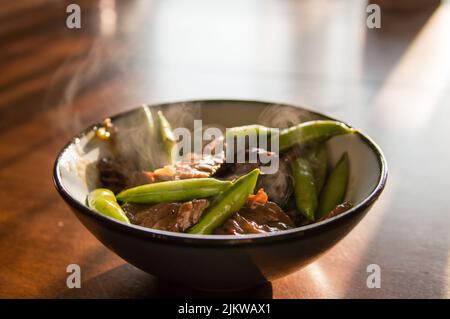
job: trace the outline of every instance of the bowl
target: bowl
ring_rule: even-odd
[[[85,201],[88,191],[97,186],[97,172],[95,161],[107,151],[102,143],[92,142],[94,124],[79,134],[64,146],[55,161],[53,178],[56,189],[82,223],[101,243],[131,264],[148,273],[163,279],[203,289],[224,290],[244,288],[276,279],[297,271],[317,259],[349,233],[367,213],[383,191],[387,177],[387,166],[382,151],[369,137],[359,131],[355,134],[335,137],[327,142],[331,165],[335,163],[344,151],[348,152],[351,165],[351,174],[346,199],[355,204],[353,208],[335,217],[313,224],[288,230],[263,234],[239,236],[213,235],[195,235],[156,230],[122,223],[97,213],[86,205]],[[211,125],[229,127],[257,123],[281,128],[308,120],[332,118],[297,106],[254,101],[206,100],[162,104],[150,106],[161,108],[171,123],[192,125],[193,119],[203,119],[203,127]],[[111,117],[112,121],[123,119],[137,110],[133,110]]]

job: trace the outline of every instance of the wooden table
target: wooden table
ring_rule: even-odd
[[[75,1],[81,6],[81,29],[67,29],[66,24],[66,2],[43,0],[14,1],[2,1],[0,15],[0,296],[9,298],[136,297],[220,297],[311,298],[450,297],[450,184],[449,163],[450,85],[450,7],[443,6],[434,11],[403,14],[382,12],[382,29],[366,29],[365,1],[246,1],[213,3],[209,1]],[[276,101],[304,105],[346,120],[370,134],[386,153],[390,170],[387,188],[369,215],[343,240],[321,259],[301,271],[262,287],[227,295],[201,292],[160,281],[128,264],[101,245],[77,220],[54,190],[51,173],[55,156],[68,138],[84,127],[106,116],[145,103],[202,98],[238,98]],[[78,263],[82,270],[82,289],[66,288],[66,265]],[[369,289],[366,284],[368,264],[378,264],[381,268],[381,289]]]

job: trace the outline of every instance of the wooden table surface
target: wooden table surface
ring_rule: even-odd
[[[367,15],[365,0],[304,1],[155,1],[91,1],[3,0],[0,12],[0,297],[12,298],[135,297],[193,297],[338,298],[426,297],[450,298],[450,168],[449,128],[450,120],[450,9],[446,4],[436,9],[404,14],[382,12],[382,29],[368,29],[365,24]],[[206,293],[164,282],[133,267],[101,245],[78,221],[53,188],[51,175],[54,158],[68,138],[86,126],[109,115],[146,103],[205,98],[258,99],[303,105],[345,120],[367,132],[384,149],[390,170],[387,188],[370,213],[349,235],[315,263],[300,271],[265,286],[232,294]],[[80,264],[82,271],[82,289],[67,289],[66,284],[66,265]],[[81,29],[67,29],[66,24],[66,4],[77,2],[81,8]],[[366,284],[368,264],[378,264],[381,269],[381,289],[369,289]]]

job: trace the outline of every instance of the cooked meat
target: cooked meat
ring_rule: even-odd
[[[245,163],[238,163],[238,156],[236,153],[232,163],[228,162],[224,163],[221,167],[217,172],[218,176],[232,180],[246,174],[254,169],[259,167],[263,164],[259,162],[259,159],[259,155],[262,154],[270,156],[276,156],[276,154],[259,148],[252,148],[251,150],[245,149]],[[254,163],[250,163],[248,159],[255,157],[258,161],[258,162]]]
[[[203,156],[196,154],[189,154],[186,158],[172,165],[167,165],[152,172],[145,172],[145,174],[151,181],[155,182],[180,179],[199,178],[207,178],[214,174],[223,162],[223,158],[218,156],[213,156],[209,155]]]
[[[121,157],[105,157],[98,160],[97,166],[99,173],[99,177],[102,187],[110,189],[116,194],[124,189],[144,184],[151,182],[147,176],[141,172],[137,171],[132,163]]]
[[[268,202],[264,204],[255,203],[251,206],[245,206],[238,211],[233,217],[229,219],[220,227],[215,230],[213,234],[222,235],[232,235],[253,234],[284,230],[295,227],[295,225],[287,214],[275,203],[271,202]]]
[[[99,172],[99,176],[102,186],[111,190],[115,193],[120,192],[127,184],[128,169],[126,168],[128,165],[125,160],[121,159],[114,159],[111,157],[104,157],[98,161],[97,165]]]
[[[145,172],[137,170],[136,166],[132,161],[122,157],[105,157],[100,159],[97,164],[100,178],[101,186],[110,189],[115,193],[117,193],[124,189],[145,184],[170,180],[196,178],[206,178],[216,173],[224,161],[224,153],[215,154],[213,150],[215,143],[214,141],[205,146],[204,151],[208,150],[210,155],[202,155],[191,153],[187,155],[184,159],[172,165],[167,165],[152,172]]]
[[[282,206],[286,205],[289,199],[293,193],[293,184],[292,177],[290,173],[289,164],[284,158],[280,158],[279,163],[279,168],[277,172],[273,174],[269,174],[261,175],[258,181],[257,188],[264,188],[270,199],[275,202]]]
[[[203,151],[203,155],[194,153],[190,153],[184,156],[184,158],[172,165],[167,165],[152,172],[145,172],[145,176],[153,182],[157,182],[171,180],[195,178],[207,178],[215,174],[224,162],[225,154],[223,150],[217,154],[215,152],[215,147],[218,139],[216,139],[205,145]]]
[[[260,175],[256,189],[263,188],[271,200],[283,206],[286,204],[293,191],[292,183],[289,168],[289,163],[285,157],[279,159],[279,168],[277,172],[273,174],[268,174]],[[217,173],[218,176],[224,178],[232,180],[248,173],[254,169],[262,166],[263,164],[259,162],[255,163],[247,163],[225,163]],[[261,153],[267,156],[277,157],[276,153],[267,151],[259,148],[253,148],[250,150],[246,150],[246,161],[250,158],[251,153],[256,154],[258,159]]]
[[[128,203],[122,206],[123,208],[132,223],[138,225],[155,229],[177,232],[183,232],[198,222],[204,210],[209,204],[208,200],[204,199],[200,199],[182,203],[162,203],[152,206],[140,205]]]

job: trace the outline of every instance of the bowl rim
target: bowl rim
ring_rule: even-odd
[[[199,235],[173,232],[153,229],[131,224],[126,224],[98,213],[74,198],[62,183],[59,167],[62,157],[75,142],[90,132],[99,122],[91,125],[70,139],[59,152],[53,165],[53,184],[60,195],[69,206],[114,231],[121,231],[142,239],[156,241],[161,243],[181,245],[197,245],[211,247],[224,247],[264,245],[292,239],[309,237],[330,230],[339,225],[345,223],[355,215],[362,213],[367,209],[378,199],[386,185],[388,170],[386,159],[379,146],[369,137],[357,129],[355,134],[373,151],[376,156],[380,172],[376,186],[362,201],[347,211],[334,217],[312,224],[281,231],[258,234],[251,234],[243,236],[227,235]],[[151,107],[162,107],[183,103],[215,104],[220,103],[249,103],[265,105],[275,105],[283,107],[294,107],[315,116],[321,117],[325,119],[338,121],[352,127],[347,123],[301,106],[283,103],[278,103],[266,101],[233,99],[202,99],[198,100],[185,100],[147,105]],[[113,121],[137,110],[136,107],[129,110],[118,113],[110,117]]]

